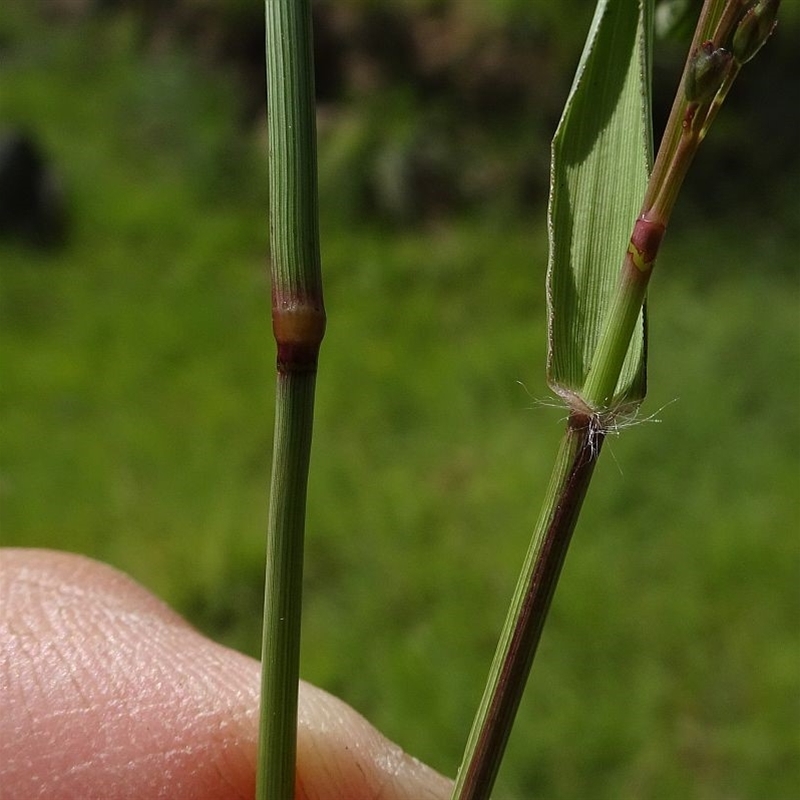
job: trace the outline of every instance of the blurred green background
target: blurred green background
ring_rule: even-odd
[[[550,408],[544,374],[547,145],[569,87],[592,10],[586,2],[399,1],[316,3],[322,233],[329,327],[322,354],[308,524],[303,675],[349,701],[404,747],[447,774],[454,774],[560,437],[565,412]],[[268,298],[262,7],[256,2],[11,1],[0,8],[0,129],[30,135],[48,158],[47,212],[35,227],[9,226],[0,237],[0,542],[78,551],[117,565],[158,593],[213,637],[255,655],[259,648],[263,551],[271,441],[274,356]],[[742,75],[693,172],[663,250],[651,291],[650,392],[641,423],[609,441],[572,546],[496,793],[498,798],[689,798],[726,800],[800,797],[800,597],[800,327],[796,244],[800,236],[797,5],[787,3],[780,32]],[[664,124],[685,40],[660,43],[656,68],[656,122]]]

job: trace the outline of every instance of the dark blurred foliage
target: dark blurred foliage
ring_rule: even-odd
[[[324,206],[344,220],[369,217],[405,224],[430,220],[473,208],[492,209],[504,214],[527,214],[547,198],[549,142],[567,94],[591,16],[593,4],[579,1],[513,0],[403,0],[387,2],[317,0],[313,5],[320,144],[320,183]],[[772,41],[743,72],[694,169],[682,204],[689,214],[775,219],[798,210],[793,187],[800,172],[796,140],[800,122],[797,81],[800,70],[800,52],[796,46],[800,20],[797,9],[786,3],[782,23]],[[76,17],[128,14],[138,19],[143,49],[188,48],[205,62],[234,72],[243,128],[264,124],[263,5],[243,0],[45,0],[41,9],[55,24]],[[695,0],[667,0],[658,6],[659,31],[673,31],[659,41],[654,68],[654,126],[657,139],[666,119],[699,3]]]
[[[0,131],[0,236],[20,238],[37,246],[50,247],[63,243],[66,235],[67,221],[66,204],[61,178],[33,134],[22,130],[9,129]]]

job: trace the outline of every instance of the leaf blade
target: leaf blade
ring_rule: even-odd
[[[548,320],[548,347],[547,376],[552,389],[573,404],[580,405],[581,392],[611,303],[633,224],[640,209],[652,161],[652,136],[650,120],[650,3],[631,0],[600,0],[560,123],[552,140],[551,189],[548,216],[550,247],[547,278]],[[615,394],[615,403],[636,404],[644,397],[646,386],[646,318],[644,309],[635,330]]]

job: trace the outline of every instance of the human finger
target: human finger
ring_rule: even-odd
[[[223,800],[254,797],[258,711],[259,666],[256,661],[206,639],[154,596],[119,571],[81,556],[45,550],[0,549],[0,781],[4,798],[24,800],[40,797],[89,800],[144,800],[167,797],[177,800]],[[297,800],[433,800],[447,797],[452,783],[393,745],[344,702],[309,684],[301,684],[299,701]]]

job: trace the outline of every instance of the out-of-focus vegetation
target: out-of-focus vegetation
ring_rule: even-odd
[[[585,2],[409,3],[319,3],[317,12],[324,264],[330,324],[322,355],[309,519],[303,674],[353,703],[405,747],[447,773],[454,773],[560,434],[562,412],[543,406],[546,144],[572,76],[591,10]],[[101,558],[134,574],[216,638],[254,654],[259,647],[262,560],[272,421],[273,352],[266,273],[266,165],[262,113],[261,9],[245,3],[50,3],[0,8],[0,124],[35,136],[60,184],[66,230],[49,248],[9,234],[0,243],[0,540],[3,544],[66,548]],[[652,289],[649,414],[656,416],[610,441],[575,538],[497,792],[505,798],[790,798],[800,785],[797,745],[800,334],[795,244],[798,239],[797,7],[787,3],[783,28],[742,76],[704,149],[670,232]],[[657,72],[660,119],[679,68],[679,46],[664,45]]]

